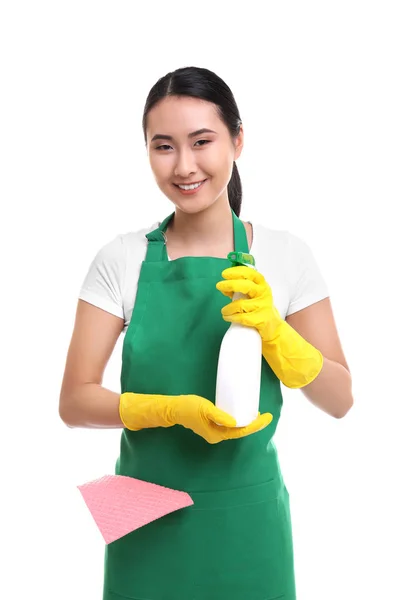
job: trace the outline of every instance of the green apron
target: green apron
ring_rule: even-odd
[[[274,418],[271,424],[261,431],[241,439],[210,444],[190,430],[178,425],[168,428],[151,428],[135,432],[123,429],[116,474],[133,477],[189,493],[195,504],[163,517],[106,546],[105,559],[104,600],[296,600],[289,496],[281,474],[276,448],[272,439],[280,416],[282,401],[280,382],[263,359],[260,413],[271,412]],[[184,257],[169,262],[163,235],[173,213],[155,230],[147,235],[148,247],[145,260],[142,264],[133,314],[124,341],[122,355],[121,392],[174,395],[196,394],[214,402],[218,357],[221,341],[229,325],[221,316],[221,308],[230,300],[215,288],[223,270],[232,264],[226,259],[203,257]],[[242,223],[232,211],[236,251],[249,252],[246,233]],[[232,369],[241,368],[239,357]]]

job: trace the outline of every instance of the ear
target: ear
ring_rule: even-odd
[[[240,131],[236,139],[235,140],[235,149],[234,160],[237,160],[240,156],[241,155],[244,143],[244,136],[243,125],[240,126]]]

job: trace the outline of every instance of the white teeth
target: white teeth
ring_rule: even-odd
[[[198,188],[202,183],[201,181],[200,183],[189,185],[181,185],[177,186],[181,189],[186,190],[192,190]]]

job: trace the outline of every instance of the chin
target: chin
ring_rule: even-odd
[[[215,201],[209,201],[202,199],[189,198],[178,201],[176,198],[169,198],[170,200],[178,210],[186,214],[196,214],[204,211],[214,204]]]
[[[196,214],[202,212],[208,208],[209,208],[210,204],[207,204],[203,202],[202,203],[198,202],[194,202],[192,203],[175,203],[176,208],[180,210],[182,212],[188,214]]]

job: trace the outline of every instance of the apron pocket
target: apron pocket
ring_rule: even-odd
[[[286,489],[281,480],[273,480],[260,485],[228,491],[192,493],[194,505],[166,516],[135,531],[108,546],[106,552],[106,588],[126,598],[156,600],[269,600],[280,598],[287,600],[295,600],[293,566],[293,554],[288,497]]]

